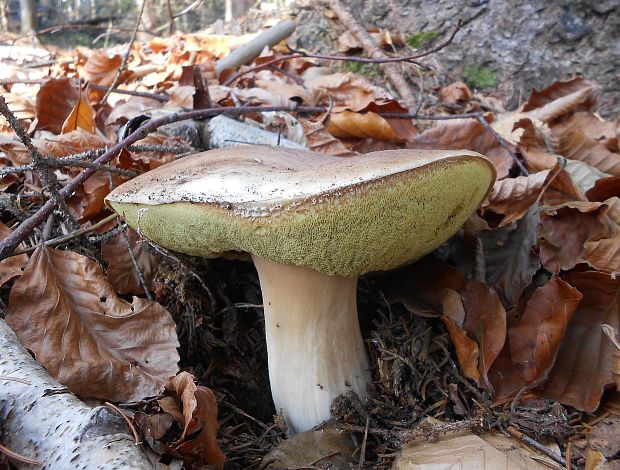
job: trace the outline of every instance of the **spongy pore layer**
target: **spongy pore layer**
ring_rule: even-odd
[[[249,252],[273,261],[307,267],[331,275],[353,276],[376,270],[388,270],[415,260],[431,251],[457,231],[478,206],[494,183],[495,171],[491,163],[480,155],[467,151],[447,151],[442,154],[430,151],[431,159],[413,158],[409,169],[404,169],[400,160],[397,172],[382,171],[382,175],[365,180],[357,179],[314,195],[301,191],[302,196],[274,200],[229,202],[225,199],[194,203],[185,200],[161,203],[144,192],[149,188],[140,185],[140,177],[131,181],[130,192],[120,186],[106,201],[134,228],[159,245],[187,254],[213,257],[228,252]],[[243,186],[243,174],[231,169],[230,175],[222,174],[222,178],[229,178],[235,186]],[[165,174],[174,185],[175,178],[165,165],[159,169],[158,185]],[[140,188],[140,203],[131,202],[131,194]],[[321,160],[321,171],[330,163]],[[202,158],[208,159],[211,152],[205,152]],[[407,151],[396,151],[404,157]],[[365,165],[362,158],[356,164]]]

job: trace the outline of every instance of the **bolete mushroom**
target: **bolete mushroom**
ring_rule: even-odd
[[[352,389],[362,399],[367,396],[370,377],[367,357],[359,328],[356,303],[357,276],[372,271],[389,270],[423,257],[456,232],[479,205],[495,181],[495,168],[485,157],[467,150],[450,151],[398,150],[375,152],[348,158],[336,157],[294,149],[253,146],[244,146],[210,151],[186,157],[139,176],[115,189],[107,198],[107,203],[145,237],[164,247],[192,255],[215,257],[231,252],[249,252],[258,271],[263,298],[271,390],[275,406],[293,432],[305,431],[330,418],[330,406],[334,398]]]

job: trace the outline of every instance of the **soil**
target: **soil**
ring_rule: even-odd
[[[614,116],[620,113],[620,85],[618,81],[620,66],[620,0],[494,0],[459,0],[350,0],[347,4],[364,26],[384,28],[393,33],[401,31],[405,38],[423,39],[430,36],[435,38],[423,42],[421,49],[431,46],[449,35],[460,17],[463,21],[463,27],[450,47],[421,63],[432,66],[436,73],[433,81],[428,81],[427,87],[438,86],[468,77],[469,84],[475,88],[477,83],[485,85],[485,76],[496,84],[487,88],[495,89],[509,110],[526,100],[533,88],[540,89],[558,80],[570,79],[577,75],[598,81],[603,87],[604,102],[600,103],[599,110],[603,116]],[[338,51],[336,39],[344,30],[338,19],[329,19],[326,10],[315,1],[298,2],[289,11],[299,25],[292,39],[299,48],[326,53]]]

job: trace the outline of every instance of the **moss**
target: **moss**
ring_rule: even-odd
[[[416,34],[409,36],[406,41],[409,46],[415,49],[419,49],[425,42],[428,42],[437,37],[438,33],[434,31],[423,31]]]
[[[468,65],[463,68],[462,75],[465,81],[474,88],[480,89],[495,88],[497,85],[497,77],[494,71],[490,68],[477,65]]]
[[[378,74],[378,68],[376,64],[364,63],[359,62],[355,61],[346,61],[344,65],[345,70],[357,74],[364,76],[370,76]]]
[[[165,247],[192,255],[213,256],[232,251],[243,251],[253,253],[276,262],[303,266],[331,275],[353,276],[371,271],[388,270],[419,258],[431,251],[457,231],[484,197],[494,177],[490,163],[473,157],[443,161],[422,171],[417,169],[341,190],[339,196],[316,197],[311,204],[301,206],[293,204],[270,217],[241,217],[226,209],[209,204],[193,204],[184,202],[156,205],[110,203],[132,227],[139,229],[146,237]]]

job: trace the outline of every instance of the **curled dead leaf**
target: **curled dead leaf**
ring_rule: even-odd
[[[116,401],[133,401],[157,394],[163,387],[166,380],[177,372],[179,356],[176,349],[179,345],[173,320],[168,312],[156,302],[134,298],[132,305],[118,297],[106,279],[101,269],[93,260],[77,253],[39,247],[32,256],[21,277],[16,282],[11,290],[6,320],[16,333],[24,346],[33,351],[37,360],[44,365],[50,374],[78,395]]]
[[[569,273],[562,278],[584,295],[568,326],[552,371],[539,393],[549,398],[585,411],[593,411],[598,407],[603,390],[614,383],[612,375],[612,345],[602,331],[601,324],[607,324],[616,329],[620,328],[620,280],[607,274],[593,271]]]
[[[332,113],[326,130],[335,137],[348,139],[353,138],[372,138],[376,140],[387,141],[402,141],[386,120],[374,112],[369,112],[362,114],[349,111],[344,111],[337,113]]]
[[[78,87],[73,85],[70,78],[55,78],[47,81],[41,86],[37,94],[35,107],[37,128],[49,130],[55,134],[60,134],[64,123],[80,99],[80,91]]]

